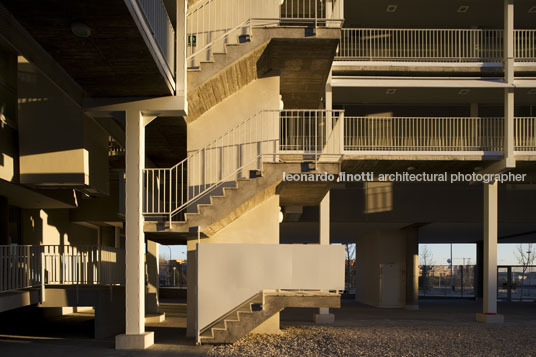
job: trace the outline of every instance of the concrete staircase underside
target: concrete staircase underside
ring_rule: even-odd
[[[307,173],[329,173],[338,174],[340,169],[340,163],[319,163],[312,171],[307,164],[293,163],[264,163],[261,177],[246,179],[239,179],[235,181],[233,186],[222,187],[223,196],[216,190],[212,193],[207,193],[210,197],[210,204],[197,204],[197,213],[185,213],[185,221],[172,222],[171,229],[168,221],[145,221],[144,230],[148,239],[164,244],[176,242],[180,240],[197,239],[197,227],[202,227],[201,237],[210,237],[237,219],[243,214],[274,195],[279,194],[281,200],[290,204],[306,206],[318,204],[322,198],[335,182],[315,182],[283,183],[283,173],[302,173],[305,169]]]
[[[287,307],[295,307],[340,308],[340,294],[321,291],[264,291],[264,303],[263,300],[263,293],[257,294],[201,331],[200,340],[201,343],[217,344],[222,343],[234,343],[274,315]]]
[[[340,37],[340,29],[332,28],[318,28],[314,36],[306,35],[307,29],[302,27],[275,27],[273,28],[253,28],[251,40],[243,43],[238,43],[238,39],[224,46],[225,51],[220,53],[215,52],[210,60],[201,62],[199,68],[188,72],[188,94],[189,114],[185,118],[189,124],[220,102],[254,80],[269,75],[281,75],[281,93],[287,109],[306,108],[318,108]]]

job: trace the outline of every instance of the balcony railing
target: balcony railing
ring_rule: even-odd
[[[420,61],[441,62],[503,62],[503,30],[491,29],[398,29],[376,28],[346,28],[342,30],[340,47],[336,60],[345,61],[358,60]],[[514,36],[515,54],[516,61],[536,61],[536,30],[515,30]]]
[[[43,252],[44,259],[45,283],[50,285],[59,284],[63,285],[68,284],[93,285],[119,285],[124,284],[125,278],[124,262],[125,256],[124,251],[109,247],[85,246],[68,246],[47,245],[40,246]]]
[[[187,18],[187,62],[189,67],[196,67],[200,61],[210,60],[213,53],[224,52],[226,44],[236,43],[241,35],[245,36],[243,40],[252,35],[251,27],[270,27],[296,25],[317,27],[322,26],[342,26],[342,0],[325,1],[321,0],[286,0],[282,2],[278,0],[204,0],[198,2],[188,9]]]
[[[536,117],[516,117],[514,123],[515,151],[536,151]]]
[[[372,151],[395,152],[405,151],[418,152],[499,152],[503,150],[504,130],[504,119],[499,117],[345,117],[344,130],[344,152]],[[536,151],[536,117],[524,117],[515,119],[514,124],[515,151]]]
[[[28,246],[9,245],[0,247],[0,292],[4,292],[47,285],[123,285],[125,280],[125,261],[124,251],[109,247],[85,246],[60,246],[56,245]]]
[[[162,0],[135,0],[139,5],[147,24],[151,30],[151,34],[159,48],[167,66],[167,68],[171,74],[175,74],[175,31],[171,22],[164,4]]]
[[[42,258],[40,252],[39,246],[26,246],[4,245],[0,247],[0,292],[4,292],[13,291],[26,288],[36,287],[40,285],[42,280],[41,277],[42,272],[41,267]]]

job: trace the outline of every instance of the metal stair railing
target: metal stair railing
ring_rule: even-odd
[[[342,23],[342,0],[285,0],[281,3],[281,0],[204,0],[195,4],[188,9],[186,17],[187,45],[186,57],[189,68],[198,66],[199,61],[207,61],[211,59],[213,52],[224,51],[224,45],[237,41],[240,35],[252,35],[252,27],[272,27],[292,25],[304,25],[317,27],[321,25],[328,27],[340,27]]]
[[[144,170],[144,194],[143,213],[147,216],[168,216],[171,227],[173,219],[218,187],[241,178],[248,178],[250,170],[262,170],[262,162],[278,162],[280,154],[302,154],[302,160],[309,155],[317,162],[323,155],[336,155],[341,153],[342,143],[342,135],[332,135],[326,125],[334,118],[337,124],[343,116],[342,111],[320,110],[264,110],[245,120],[202,148],[192,152],[183,160],[171,168],[148,168]],[[334,137],[341,140],[333,141]]]

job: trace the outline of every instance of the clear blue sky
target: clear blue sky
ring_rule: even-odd
[[[471,265],[476,263],[476,244],[453,244],[453,257],[454,265],[459,265],[463,263],[463,258],[466,258],[464,263],[468,264],[468,258],[470,258]],[[499,244],[498,255],[498,265],[515,265],[519,264],[514,254],[517,250],[518,244]],[[426,244],[432,252],[432,261],[438,265],[448,265],[447,261],[450,257],[450,244]],[[160,250],[159,254],[161,258],[169,259],[171,250],[171,259],[186,259],[186,246],[170,246],[160,245]],[[423,244],[420,244],[420,249],[422,249]],[[525,248],[528,245],[524,244]]]

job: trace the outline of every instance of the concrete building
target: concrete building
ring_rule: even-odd
[[[468,4],[459,1],[299,0],[85,0],[73,2],[4,0],[0,6],[0,261],[0,311],[33,304],[46,308],[95,307],[95,336],[116,335],[117,349],[145,348],[154,343],[153,333],[144,331],[146,315],[159,314],[158,244],[187,246],[188,335],[201,343],[233,342],[248,333],[278,333],[280,312],[287,307],[317,307],[316,323],[333,322],[329,309],[339,307],[345,272],[344,247],[335,243],[357,243],[356,300],[375,306],[418,308],[418,243],[477,242],[483,311],[475,317],[481,322],[502,321],[497,311],[497,241],[522,242],[535,240],[536,194],[536,0],[476,0]],[[512,174],[517,183],[480,182],[470,174]],[[378,175],[393,175],[390,181],[382,182]]]

